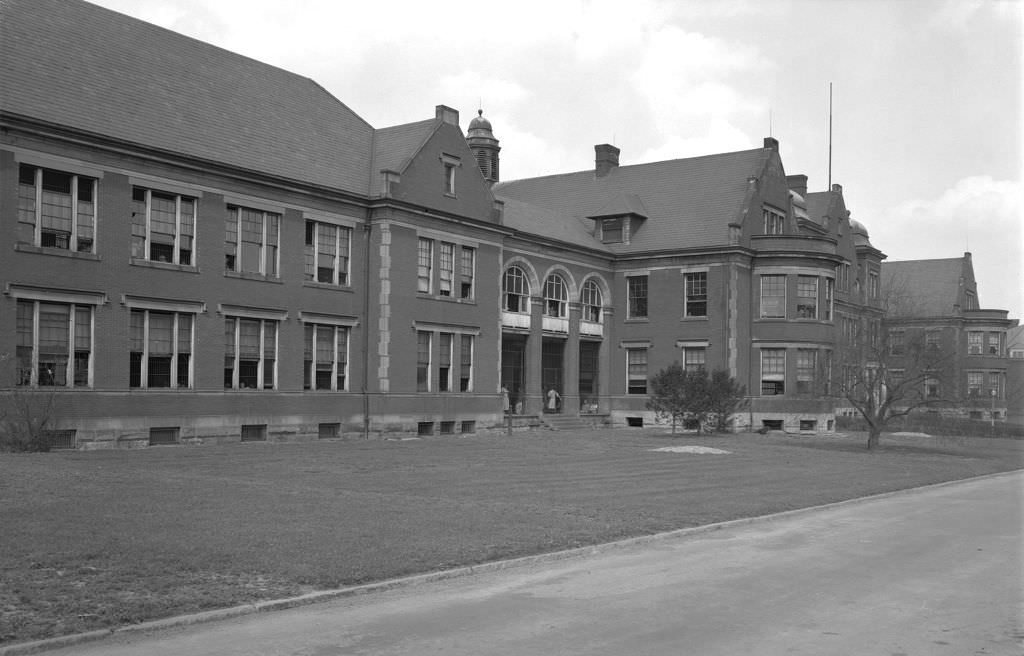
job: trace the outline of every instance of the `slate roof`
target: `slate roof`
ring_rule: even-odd
[[[539,235],[562,242],[575,244],[580,246],[608,252],[608,247],[593,236],[594,222],[588,219],[558,213],[517,199],[505,199],[503,225],[531,235]]]
[[[109,10],[77,0],[3,0],[0,9],[0,113],[26,117],[120,140],[259,172],[365,194],[370,187],[369,166],[373,127],[310,79]]]
[[[375,182],[373,189],[379,189],[380,170],[389,170],[401,173],[410,162],[414,155],[425,143],[437,128],[440,122],[437,118],[380,129],[375,132],[374,147],[374,159],[372,175]]]
[[[902,314],[925,317],[951,316],[961,314],[953,306],[960,303],[960,279],[964,272],[965,263],[961,257],[960,258],[938,259],[883,262],[881,266],[882,289],[887,290],[895,290],[895,294],[909,299]]]
[[[613,168],[606,176],[597,177],[593,170],[498,183],[494,187],[495,196],[506,201],[506,223],[516,220],[515,207],[507,201],[516,200],[546,209],[555,218],[569,226],[575,221],[586,221],[588,232],[593,229],[593,221],[583,217],[599,215],[603,209],[616,203],[616,197],[627,198],[634,196],[649,218],[632,238],[630,244],[610,244],[606,249],[618,253],[724,245],[729,243],[728,224],[737,220],[746,194],[748,177],[760,175],[770,151],[763,149],[743,151]],[[538,226],[542,234],[549,234],[555,226]]]

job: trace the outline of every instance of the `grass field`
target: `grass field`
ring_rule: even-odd
[[[1024,440],[884,436],[881,449],[867,453],[863,436],[805,437],[775,435],[681,436],[636,429],[586,433],[540,432],[500,436],[443,437],[424,440],[176,447],[129,451],[0,454],[0,644],[54,636],[475,563],[563,549],[622,538],[817,505],[867,495],[1024,467]],[[730,456],[653,452],[669,445],[703,445],[731,451]]]

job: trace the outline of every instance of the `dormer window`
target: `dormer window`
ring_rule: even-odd
[[[601,220],[601,230],[602,234],[601,241],[604,243],[624,243],[626,217],[615,217]]]
[[[447,154],[442,154],[440,158],[443,166],[443,193],[448,196],[456,197],[456,186],[457,170],[461,165],[461,159]]]
[[[768,235],[783,234],[784,230],[784,226],[785,216],[776,210],[769,208],[763,208],[764,228],[764,234]]]

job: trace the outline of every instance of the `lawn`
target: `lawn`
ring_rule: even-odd
[[[252,444],[0,456],[0,644],[60,635],[419,573],[822,504],[867,495],[1024,467],[1024,441],[998,438],[884,437],[881,449],[867,453],[863,436],[807,437],[775,435],[681,436],[636,429],[586,433],[550,432],[395,441],[329,441],[295,444]],[[730,455],[702,455],[653,451],[672,445],[701,445],[727,450]]]

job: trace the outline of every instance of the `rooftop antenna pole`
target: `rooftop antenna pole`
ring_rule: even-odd
[[[773,133],[772,129],[773,127],[772,118],[772,110],[770,107],[769,112],[769,136],[773,138]]]
[[[832,108],[832,84],[830,81],[829,88],[829,128],[828,151],[828,189],[832,190]]]

